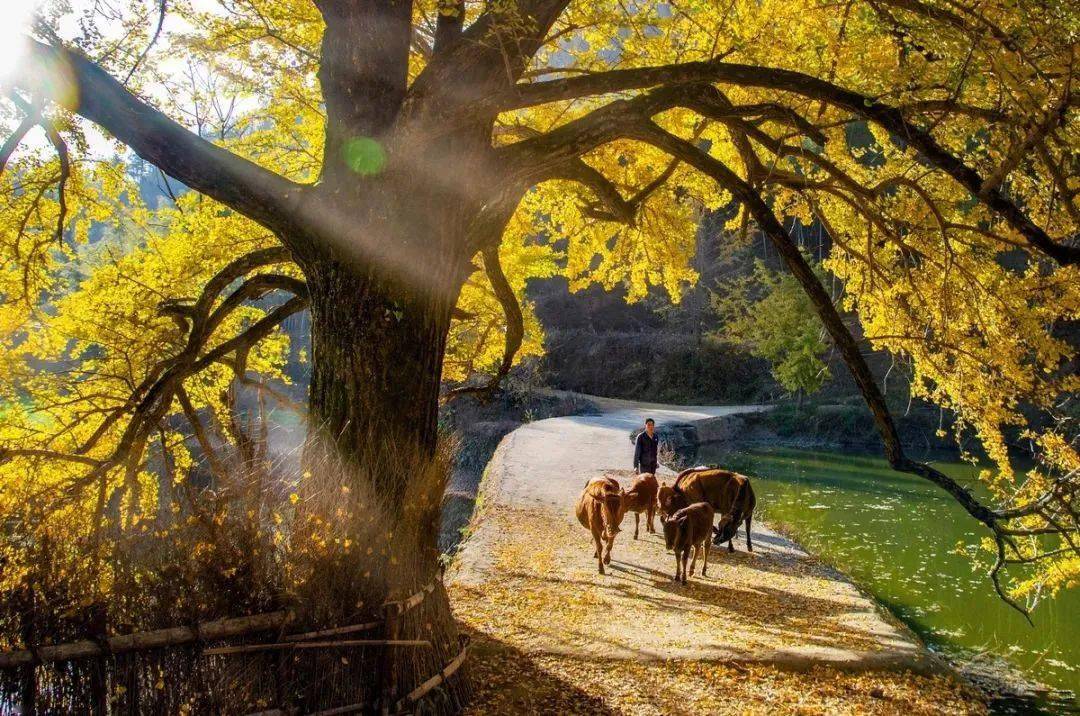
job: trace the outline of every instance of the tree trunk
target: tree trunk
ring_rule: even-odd
[[[369,277],[358,275],[342,264],[329,263],[310,273],[312,369],[309,406],[315,432],[332,442],[342,462],[358,469],[386,456],[377,454],[385,445],[398,450],[414,450],[433,457],[437,442],[437,405],[442,363],[452,304],[417,292],[396,291]],[[405,485],[400,475],[371,475],[374,484],[395,502],[400,501]]]
[[[348,624],[380,613],[383,602],[404,599],[435,580],[438,588],[394,626],[392,638],[430,640],[435,648],[387,648],[358,666],[354,678],[364,684],[366,702],[389,683],[393,702],[438,672],[460,652],[459,639],[439,573],[438,533],[441,501],[450,467],[448,450],[438,437],[438,402],[442,364],[452,309],[470,268],[461,229],[460,209],[422,212],[424,218],[414,221],[417,201],[410,197],[409,207],[397,206],[387,226],[366,226],[365,233],[378,236],[381,245],[426,257],[409,276],[337,257],[304,262],[311,303],[311,372],[308,441],[304,449],[299,511],[301,603],[311,609],[310,621],[317,626]],[[355,691],[330,695],[321,693],[308,700],[312,710],[356,702]],[[460,676],[447,686],[442,711],[456,711],[463,699]],[[400,237],[401,223],[407,224],[410,236]],[[413,250],[422,242],[426,252]]]

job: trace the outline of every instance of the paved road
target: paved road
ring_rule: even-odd
[[[629,485],[632,448],[627,435],[649,414],[661,425],[755,410],[752,406],[680,407],[599,400],[603,414],[554,418],[525,425],[505,437],[491,460],[480,488],[477,518],[447,577],[459,617],[476,629],[526,652],[634,659],[714,659],[800,665],[823,663],[847,666],[934,669],[937,663],[916,639],[839,574],[808,556],[796,545],[757,522],[753,532],[755,553],[747,553],[741,532],[736,554],[714,549],[708,577],[694,576],[686,587],[670,583],[674,560],[657,534],[633,541],[633,515],[628,516],[614,546],[612,567],[606,576],[597,575],[590,535],[576,521],[572,509],[586,480],[607,472]]]

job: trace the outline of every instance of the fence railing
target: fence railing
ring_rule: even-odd
[[[200,657],[221,657],[264,652],[279,653],[300,650],[328,650],[379,648],[432,648],[432,642],[426,639],[400,638],[405,615],[421,604],[439,585],[435,579],[405,599],[387,601],[382,606],[382,619],[300,633],[284,634],[294,617],[291,612],[283,610],[134,633],[48,645],[29,645],[24,648],[0,653],[0,670],[33,669],[41,665],[149,651],[171,647],[197,645]],[[406,693],[400,694],[393,667],[381,669],[382,679],[379,685],[377,705],[381,714],[404,714],[415,708],[460,668],[467,656],[469,640],[462,634],[460,652],[438,672]],[[267,632],[277,632],[273,641],[237,645],[203,646],[208,643]],[[358,702],[316,711],[312,715],[348,714],[371,709],[372,703]],[[283,705],[276,708],[255,712],[248,716],[295,716],[301,712]],[[381,629],[386,638],[355,638],[359,634]]]

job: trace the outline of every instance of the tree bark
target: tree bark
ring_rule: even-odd
[[[387,441],[394,441],[399,449],[416,449],[429,457],[435,454],[437,439],[437,402],[442,362],[453,303],[422,290],[397,289],[373,276],[359,274],[348,265],[330,260],[309,269],[307,278],[311,299],[312,371],[309,408],[316,438],[330,440],[344,464],[358,468],[384,457],[371,453]],[[372,482],[394,501],[400,500],[404,486],[399,476],[373,475]]]
[[[375,238],[388,251],[400,251],[411,257],[411,271],[391,270],[378,255],[357,260],[346,252],[326,252],[303,262],[311,306],[311,377],[309,393],[309,427],[299,491],[301,523],[297,545],[311,545],[332,538],[352,547],[302,548],[301,569],[307,572],[300,597],[313,627],[336,626],[370,614],[385,602],[404,598],[440,577],[437,540],[441,499],[449,469],[448,453],[439,440],[438,405],[442,366],[451,316],[459,290],[470,270],[466,213],[460,203],[446,202],[438,188],[380,186],[377,210],[358,206],[352,214],[363,218],[358,233]],[[393,638],[430,640],[432,649],[384,649],[381,660],[365,665],[364,686],[392,684],[394,693],[382,693],[379,698],[395,700],[442,669],[461,649],[447,594],[440,586],[393,628]],[[312,709],[349,702],[348,692],[311,702]],[[455,703],[463,701],[460,678],[448,687]]]
[[[382,139],[394,121],[407,89],[408,56],[412,31],[412,0],[317,0],[316,5],[323,16],[326,26],[322,40],[322,56],[318,76],[326,106],[327,119],[323,174],[326,180],[346,182],[352,178],[348,160],[349,142],[364,138]]]

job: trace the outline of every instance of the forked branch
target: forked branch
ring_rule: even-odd
[[[994,184],[988,182],[973,169],[943,147],[925,130],[917,126],[899,109],[862,94],[803,73],[787,70],[724,62],[716,60],[619,70],[519,85],[506,93],[490,100],[497,109],[504,111],[554,102],[655,87],[668,88],[705,83],[721,83],[789,92],[833,105],[882,126],[898,138],[918,150],[927,163],[945,172],[1001,217],[1038,249],[1062,265],[1080,263],[1080,248],[1055,242]]]
[[[492,394],[512,368],[514,358],[521,346],[524,335],[523,315],[516,296],[506,277],[500,262],[497,245],[489,245],[483,249],[482,254],[485,270],[494,292],[503,310],[506,322],[506,327],[503,357],[499,366],[493,375],[484,384],[473,386],[461,386],[448,390],[444,395],[444,403],[466,394],[486,396]]]
[[[203,139],[136,97],[96,64],[74,50],[27,40],[27,56],[14,80],[15,86],[27,90],[34,96],[51,101],[88,119],[130,147],[141,157],[187,185],[279,233],[287,234],[294,227],[291,212],[300,196],[301,186]]]

